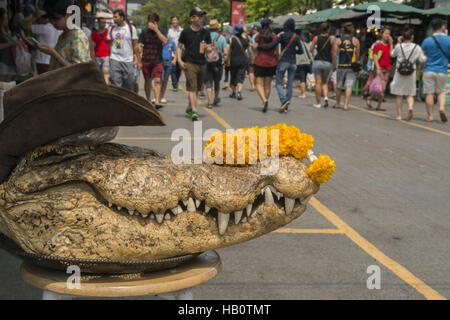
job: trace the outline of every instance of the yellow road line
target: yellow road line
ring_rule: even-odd
[[[307,229],[287,228],[280,228],[272,232],[275,233],[279,233],[298,234],[343,234],[345,233],[341,230],[337,229]]]
[[[350,239],[371,256],[390,270],[400,278],[414,288],[426,298],[436,300],[445,300],[447,299],[414,275],[409,271],[398,263],[387,256],[348,225],[333,212],[325,206],[314,197],[312,197],[309,202],[314,209],[315,209],[328,220],[335,225],[338,229],[343,231]]]
[[[413,122],[401,120],[399,122],[412,126],[426,130],[440,134],[448,136],[450,136],[450,132],[447,132],[422,125]],[[385,118],[392,119],[391,116],[377,112],[373,110],[368,110],[362,107],[349,104],[349,107],[355,109],[381,117]],[[314,97],[315,95],[308,92],[306,94],[310,96]],[[333,99],[332,99],[328,99],[335,102],[337,101]],[[299,91],[301,91],[297,89],[293,90]]]
[[[404,281],[415,289],[427,299],[440,300],[445,300],[447,299],[414,275],[409,271],[398,263],[387,256],[348,225],[333,212],[321,203],[314,197],[312,197],[309,202],[314,209],[315,209],[338,228],[335,232],[344,234],[367,253],[378,261]],[[214,113],[213,117],[221,119],[219,122],[227,129],[232,129],[232,126],[219,116],[211,110],[206,110]],[[286,230],[285,234],[289,228],[280,228]],[[424,128],[431,129],[426,127]]]

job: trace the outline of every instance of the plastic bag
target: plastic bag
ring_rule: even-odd
[[[382,95],[383,93],[382,81],[381,77],[377,75],[373,80],[370,85],[369,92],[371,94],[378,95]]]
[[[15,62],[17,74],[21,76],[25,76],[32,73],[33,71],[31,63],[31,55],[26,44],[22,41],[19,45],[15,47]]]

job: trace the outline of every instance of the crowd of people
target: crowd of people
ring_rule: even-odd
[[[273,78],[280,102],[279,113],[287,113],[293,97],[294,79],[298,76],[300,83],[300,99],[306,98],[307,79],[314,74],[315,108],[325,108],[329,106],[328,91],[330,80],[334,85],[336,103],[332,108],[348,110],[358,73],[367,66],[362,61],[361,45],[368,46],[356,37],[354,25],[350,22],[345,23],[333,34],[328,23],[322,23],[316,36],[306,29],[299,34],[295,29],[295,22],[292,18],[285,21],[282,32],[277,34],[272,30],[272,21],[266,17],[260,21],[260,27],[230,26],[223,33],[218,19],[210,19],[209,24],[205,25],[205,12],[196,6],[190,12],[190,25],[183,29],[179,24],[179,17],[170,17],[171,25],[169,29],[159,25],[160,17],[156,12],[147,16],[147,28],[138,35],[136,27],[128,21],[124,12],[120,10],[114,11],[113,23],[109,25],[105,18],[98,18],[96,28],[92,30],[69,25],[67,7],[72,4],[73,0],[46,0],[43,10],[27,7],[21,20],[14,22],[14,31],[10,29],[8,14],[4,9],[0,9],[0,81],[11,81],[15,73],[17,57],[15,51],[25,43],[35,53],[32,57],[36,67],[35,73],[39,74],[75,63],[94,61],[103,73],[106,82],[138,92],[138,80],[142,71],[145,82],[145,97],[159,109],[168,101],[164,98],[170,77],[173,90],[178,91],[181,74],[185,74],[188,105],[186,112],[193,121],[199,119],[197,99],[206,95],[208,109],[221,104],[220,91],[228,89],[230,98],[240,101],[244,99],[243,86],[247,74],[252,92],[256,91],[261,100],[261,111],[267,113]],[[434,19],[431,24],[434,33],[420,44],[414,44],[414,31],[407,28],[394,40],[388,27],[381,29],[380,39],[374,42],[368,52],[368,70],[370,74],[364,89],[368,108],[381,111],[392,65],[391,58],[396,58],[395,71],[389,91],[396,96],[397,119],[401,120],[403,98],[408,105],[408,120],[413,119],[413,106],[416,93],[416,69],[423,67],[423,85],[426,96],[427,121],[433,121],[433,106],[437,95],[441,122],[447,122],[445,111],[447,68],[450,51],[450,37],[445,34],[446,25],[441,19]],[[225,73],[225,84],[221,88],[221,82]],[[376,107],[372,105],[373,99],[378,99]],[[344,89],[343,107],[340,106]]]

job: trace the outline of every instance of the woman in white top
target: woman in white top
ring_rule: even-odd
[[[402,120],[402,112],[403,96],[406,96],[406,99],[408,107],[408,120],[413,119],[413,113],[414,97],[416,94],[416,64],[421,64],[425,63],[427,59],[419,45],[413,43],[413,30],[409,29],[404,31],[403,36],[398,38],[398,43],[395,47],[391,55],[393,57],[397,57],[396,68],[393,80],[391,84],[391,93],[396,95],[397,116],[397,120]],[[407,60],[413,64],[414,71],[409,75],[401,75],[398,70],[401,62]]]

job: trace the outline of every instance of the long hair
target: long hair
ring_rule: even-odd
[[[259,38],[263,40],[265,42],[272,42],[273,37],[273,33],[269,26],[264,26],[259,34]]]

